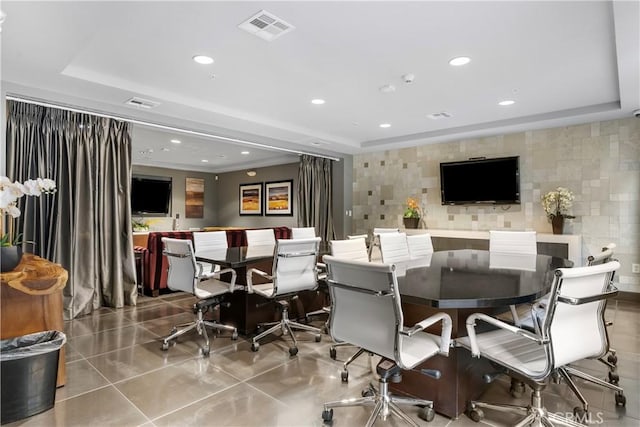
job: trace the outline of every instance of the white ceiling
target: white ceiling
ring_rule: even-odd
[[[255,143],[297,151],[335,156],[501,133],[631,116],[640,106],[640,1],[495,1],[444,2],[426,1],[326,1],[250,2],[240,1],[176,2],[158,1],[130,2],[22,2],[4,0],[0,6],[7,16],[2,26],[2,80],[4,92]],[[134,125],[134,163],[218,172],[297,161],[295,154],[202,136]],[[238,25],[263,9],[297,27],[270,43],[240,29]],[[134,96],[160,103],[155,109],[143,110],[123,105]],[[472,58],[470,65],[451,67],[448,60],[461,54]],[[197,54],[211,55],[216,62],[205,67],[191,60]],[[428,113],[449,112],[452,118],[431,120]],[[517,102],[507,108],[496,104],[507,98]],[[395,92],[382,93],[380,86],[395,85]],[[414,83],[404,83],[402,75],[415,74]],[[325,105],[311,105],[311,98],[325,98]],[[178,146],[168,141],[176,137],[184,142]],[[391,123],[388,129],[379,128],[380,123]],[[250,155],[238,154],[248,148]]]

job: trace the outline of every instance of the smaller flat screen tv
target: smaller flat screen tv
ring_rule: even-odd
[[[465,161],[440,163],[441,192],[442,205],[497,204],[520,204],[519,156],[487,159],[472,159]]]
[[[131,197],[131,207],[133,215],[162,216],[170,216],[170,209],[172,190],[172,179],[169,177],[160,177],[136,175],[132,176]]]

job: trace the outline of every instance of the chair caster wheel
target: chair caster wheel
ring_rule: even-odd
[[[324,422],[331,422],[333,417],[333,409],[328,409],[330,410],[323,410],[322,414],[322,418]]]
[[[369,388],[362,390],[361,395],[363,397],[371,397],[375,394],[373,390]]]
[[[484,413],[481,409],[477,408],[470,408],[472,409],[468,409],[466,414],[472,421],[476,422],[480,422],[484,417]]]
[[[321,342],[322,337],[321,334],[317,334],[315,337],[315,342]]]
[[[238,335],[237,331],[235,332],[233,332],[232,336],[231,334],[231,338],[232,340],[236,340],[238,339]]]
[[[334,360],[336,360],[337,356],[337,351],[335,347],[331,347],[329,351],[330,358]]]
[[[259,343],[255,342],[254,341],[251,345],[251,349],[253,352],[257,352],[258,351],[260,346]]]
[[[210,349],[208,348],[203,348],[202,350],[202,354],[204,357],[208,357],[210,354]]]
[[[171,335],[175,334],[178,330],[177,327],[174,326],[170,331],[170,335]]]
[[[617,363],[618,359],[616,355],[612,354],[611,354],[607,357],[607,361],[613,365],[617,365]]]
[[[525,386],[524,384],[519,382],[515,382],[514,384],[513,382],[510,388],[510,395],[515,398],[520,398],[524,395],[525,391]]]
[[[610,383],[614,385],[618,385],[619,381],[619,376],[617,373],[613,372],[609,372],[608,376],[609,382]]]
[[[579,420],[585,420],[590,419],[590,416],[584,408],[577,406],[573,408],[573,413],[574,419],[578,420],[578,422],[580,422]]]
[[[348,380],[349,374],[347,370],[345,370],[341,372],[341,381],[346,383]]]
[[[162,350],[164,351],[168,351],[169,347],[169,342],[163,342],[162,345]]]
[[[298,348],[296,347],[291,347],[290,349],[289,347],[289,352],[290,356],[295,356],[298,352]]]
[[[435,411],[430,407],[422,407],[418,412],[418,417],[423,420],[429,422],[433,421],[435,417]]]
[[[615,400],[616,406],[622,407],[626,407],[626,398],[622,393],[618,392],[615,395]]]

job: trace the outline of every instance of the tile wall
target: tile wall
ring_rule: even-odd
[[[408,148],[363,154],[354,156],[353,191],[353,233],[369,232],[373,227],[401,227],[405,202],[408,197],[418,197],[426,213],[422,228],[473,230],[507,229],[518,230],[534,230],[540,233],[551,233],[551,228],[540,203],[540,196],[561,185],[573,191],[576,197],[572,211],[576,218],[565,222],[565,234],[581,234],[583,238],[583,255],[598,251],[603,245],[614,241],[617,245],[617,255],[623,266],[618,278],[622,290],[640,292],[640,274],[631,274],[631,264],[640,262],[640,119],[631,118],[571,126],[426,145]],[[463,160],[474,157],[499,157],[520,155],[521,191],[521,204],[502,206],[442,206],[440,198],[439,162]]]

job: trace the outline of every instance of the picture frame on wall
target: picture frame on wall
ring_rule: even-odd
[[[204,200],[205,180],[201,178],[186,178],[185,207],[185,218],[204,218]]]
[[[239,187],[239,215],[256,215],[260,216],[263,214],[262,207],[263,206],[262,199],[263,183],[252,183],[250,184],[241,184]]]
[[[285,181],[265,182],[265,215],[278,216],[293,216],[293,200],[292,198],[293,180],[283,180]]]

